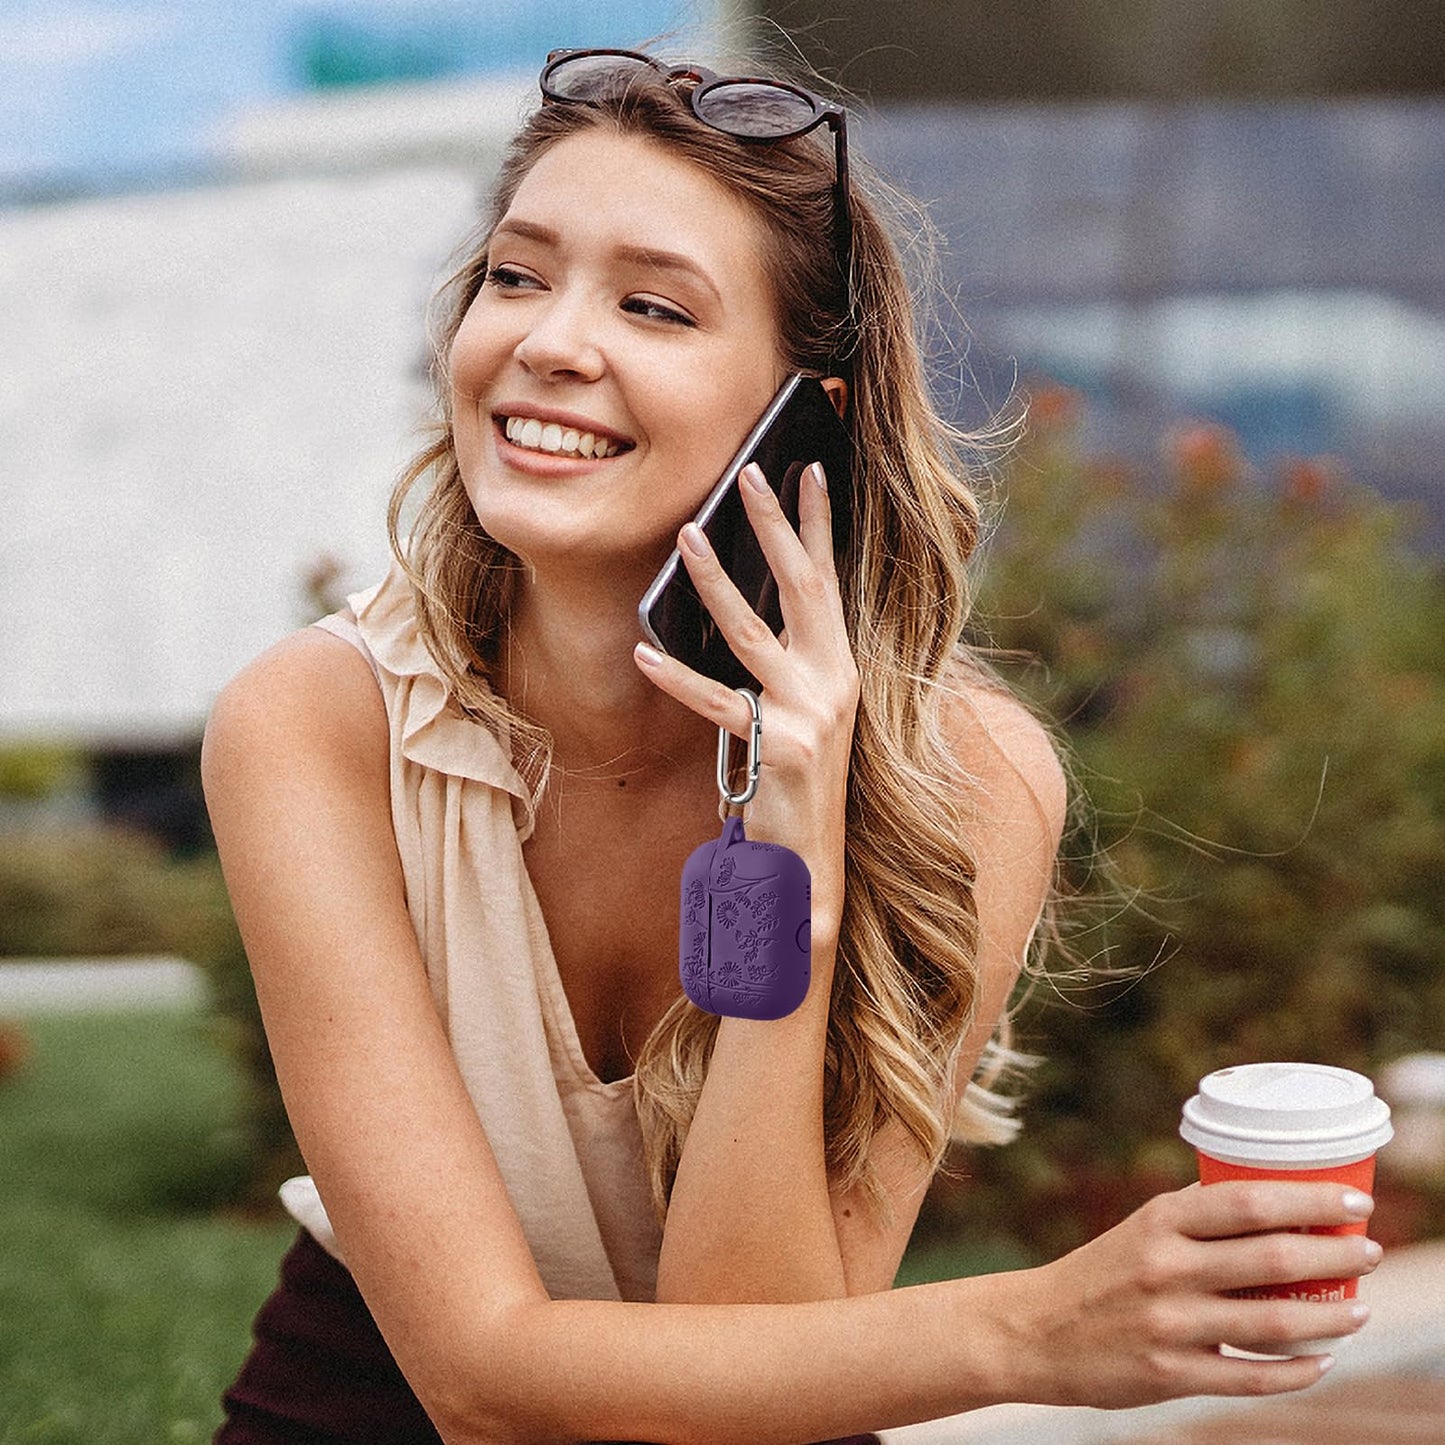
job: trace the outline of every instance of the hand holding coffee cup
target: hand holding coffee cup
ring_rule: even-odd
[[[1206,1185],[1232,1180],[1267,1179],[1337,1183],[1367,1196],[1373,1190],[1376,1151],[1392,1137],[1389,1107],[1375,1095],[1371,1081],[1360,1074],[1329,1066],[1299,1063],[1261,1063],[1220,1070],[1200,1081],[1199,1092],[1184,1105],[1180,1134],[1197,1149],[1201,1182]],[[1302,1280],[1230,1291],[1237,1298],[1339,1301],[1356,1297],[1356,1278]],[[1320,1353],[1340,1343],[1333,1337],[1297,1342],[1287,1352],[1298,1355]],[[1311,1234],[1363,1234],[1367,1227],[1363,1218],[1357,1223],[1309,1228]]]

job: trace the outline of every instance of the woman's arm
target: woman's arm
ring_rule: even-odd
[[[778,1445],[918,1422],[1004,1401],[1130,1407],[1199,1392],[1247,1397],[1302,1389],[1319,1380],[1328,1364],[1319,1357],[1261,1361],[1221,1357],[1218,1340],[1262,1351],[1322,1333],[1351,1334],[1362,1322],[1351,1304],[1226,1299],[1218,1291],[1247,1283],[1355,1274],[1373,1269],[1366,1240],[1277,1232],[1352,1218],[1337,1185],[1273,1184],[1192,1188],[1159,1197],[1105,1236],[1057,1263],[1037,1269],[798,1305],[557,1305],[516,1310],[507,1340],[508,1379],[543,1379],[552,1351],[572,1347],[574,1364],[559,1395],[535,1394],[536,1431],[515,1436],[463,1435],[465,1440],[596,1438],[599,1403],[609,1399],[601,1434],[675,1443],[750,1441]],[[623,1398],[645,1402],[622,1409]]]
[[[658,1300],[705,1302],[820,1300],[891,1287],[929,1181],[929,1169],[901,1126],[889,1125],[875,1140],[873,1158],[889,1207],[880,1218],[858,1190],[830,1195],[823,1137],[823,1063],[831,985],[842,906],[843,802],[859,688],[839,597],[826,492],[804,480],[796,535],[772,494],[742,487],[749,515],[776,576],[788,628],[784,643],[776,642],[727,580],[715,558],[683,551],[691,576],[733,648],[764,682],[764,774],[749,819],[750,834],[801,850],[814,872],[813,978],[808,998],[794,1014],[776,1022],[722,1019],[706,1080],[680,1162],[667,1217],[658,1281]],[[974,1022],[958,1058],[959,1089],[969,1080],[1006,1004],[1048,890],[1066,806],[1063,775],[1043,729],[1012,699],[975,687],[951,700],[945,717],[968,807],[974,811],[979,995]],[[648,665],[654,682],[678,700],[721,723],[742,709],[734,693],[669,659]]]
[[[875,1138],[873,1156],[890,1210],[880,1218],[858,1190],[829,1195],[823,1171],[822,1104],[823,992],[817,989],[797,1013],[775,1024],[724,1019],[669,1215],[659,1298],[724,1301],[827,1298],[891,1288],[929,1182],[927,1165],[900,1125],[888,1125]],[[947,728],[977,822],[972,842],[976,868],[979,998],[974,1021],[963,1041],[955,1068],[958,1093],[969,1082],[1008,1002],[1049,888],[1067,805],[1064,776],[1045,732],[1020,704],[1003,694],[973,690],[958,696],[947,709]],[[787,1199],[793,1233],[776,1228],[777,1208],[737,1209],[738,1199]],[[799,1223],[810,1200],[815,1212],[807,1227]],[[823,1240],[823,1249],[805,1249],[807,1239]]]
[[[425,981],[391,829],[386,724],[376,687],[359,653],[314,630],[283,642],[223,691],[207,733],[203,763],[208,802],[287,1108],[353,1274],[393,1353],[445,1439],[456,1445],[611,1438],[796,1442],[912,1421],[1011,1398],[1126,1404],[1207,1387],[1229,1393],[1302,1387],[1319,1374],[1310,1360],[1257,1365],[1210,1354],[1208,1340],[1290,1339],[1349,1332],[1348,1306],[1224,1300],[1211,1292],[1234,1284],[1364,1272],[1364,1240],[1278,1234],[1210,1244],[1190,1236],[1341,1220],[1340,1191],[1321,1185],[1184,1191],[1056,1268],[805,1305],[650,1305],[548,1300],[479,1120],[458,1073]]]
[[[483,1319],[509,1303],[545,1298],[545,1291],[434,1006],[410,915],[391,822],[388,726],[380,691],[359,651],[320,629],[308,629],[279,643],[225,688],[213,708],[202,751],[203,783],[228,889],[250,963],[272,1058],[292,1125],[350,1267],[404,1366],[417,1372],[423,1392],[445,1383],[434,1376],[433,1321]],[[437,1268],[447,1259],[466,1262],[462,1269]]]

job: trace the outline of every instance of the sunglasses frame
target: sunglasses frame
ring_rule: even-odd
[[[823,124],[833,131],[835,146],[835,176],[834,189],[835,251],[845,286],[849,318],[853,315],[852,241],[851,214],[848,197],[848,167],[845,111],[841,106],[789,82],[751,76],[721,76],[700,65],[670,66],[647,54],[623,49],[592,48],[551,50],[538,80],[545,101],[561,104],[594,104],[589,99],[560,92],[552,86],[552,75],[571,62],[594,57],[610,57],[642,65],[667,81],[686,80],[694,82],[688,99],[693,115],[702,123],[747,144],[769,144],[806,135]],[[809,103],[813,116],[803,125],[774,134],[760,135],[734,130],[704,112],[703,106],[708,94],[720,88],[737,84],[780,91]]]

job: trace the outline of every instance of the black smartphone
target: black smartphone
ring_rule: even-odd
[[[773,488],[792,527],[798,528],[801,474],[809,464],[821,462],[827,477],[832,519],[834,555],[841,565],[850,544],[853,513],[852,478],[853,441],[818,378],[796,373],[787,379],[705,500],[695,518],[718,558],[744,598],[777,635],[784,627],[778,589],[739,495],[739,472],[750,462],[756,462]],[[737,658],[698,595],[678,552],[674,550],[638,604],[641,629],[650,643],[699,672],[732,687],[759,688],[758,681]]]

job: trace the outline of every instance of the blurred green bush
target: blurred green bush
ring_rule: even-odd
[[[1331,459],[1290,459],[1265,476],[1248,468],[1231,433],[1212,423],[1183,423],[1164,438],[1157,470],[1085,455],[1078,441],[1082,403],[1069,391],[1042,384],[1031,397],[1029,432],[1003,476],[1003,510],[985,551],[976,601],[978,639],[1001,649],[1000,670],[1058,724],[1092,813],[1068,841],[1066,923],[1075,960],[1124,975],[1037,985],[1021,1016],[1020,1047],[1040,1053],[1020,1143],[958,1160],[964,1179],[943,1181],[930,1200],[924,1230],[1003,1234],[1045,1254],[1078,1244],[1154,1192],[1191,1178],[1193,1162],[1175,1136],[1179,1107],[1204,1072],[1238,1062],[1291,1057],[1371,1071],[1402,1053],[1445,1045],[1445,589],[1440,567],[1410,547],[1410,513],[1349,479]]]
[[[186,959],[203,967],[212,991],[214,1032],[242,1065],[248,1087],[238,1117],[227,1124],[238,1131],[250,1167],[219,1203],[271,1209],[280,1180],[303,1169],[276,1086],[247,964],[215,854],[174,859],[161,844],[136,832],[97,826],[50,827],[6,832],[0,851],[0,969],[6,957],[103,957],[159,953]]]
[[[86,775],[85,757],[79,748],[57,743],[35,743],[0,747],[0,801],[33,802],[59,793],[68,787],[77,786]]]
[[[0,853],[0,956],[111,956],[153,953],[195,958],[197,948],[211,945],[225,894],[218,896],[215,860],[172,861],[161,845],[137,833],[102,826],[51,826],[7,832]]]

